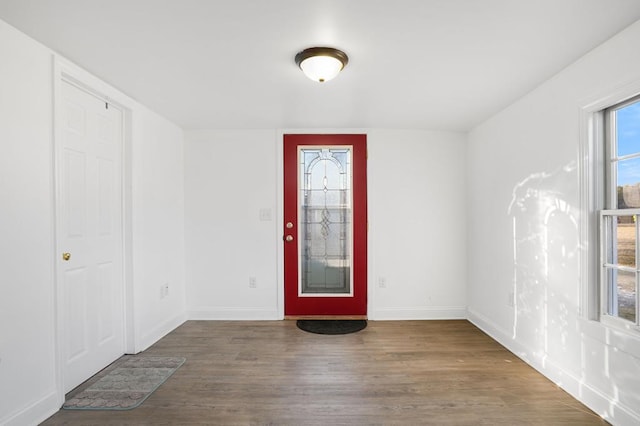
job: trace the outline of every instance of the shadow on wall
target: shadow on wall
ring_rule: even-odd
[[[533,356],[544,364],[547,355],[562,356],[568,347],[570,317],[575,317],[577,299],[574,295],[579,289],[577,280],[579,249],[577,210],[567,202],[567,194],[574,192],[577,179],[575,161],[551,173],[542,172],[530,175],[515,186],[508,213],[512,218],[514,275],[512,293],[507,296],[514,313],[512,337],[535,349]]]

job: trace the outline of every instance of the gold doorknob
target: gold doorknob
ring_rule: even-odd
[[[71,257],[71,254],[67,252],[66,252],[62,254],[62,257],[64,261],[69,261]]]

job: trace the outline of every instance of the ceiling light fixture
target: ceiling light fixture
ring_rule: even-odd
[[[309,79],[319,82],[325,82],[330,80],[337,76],[340,71],[348,64],[348,56],[342,51],[334,48],[326,47],[313,47],[304,50],[296,54],[295,59],[296,63]]]

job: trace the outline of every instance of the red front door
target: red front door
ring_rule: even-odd
[[[285,316],[367,316],[367,214],[366,135],[336,135],[308,134],[304,135],[284,135],[284,239]]]

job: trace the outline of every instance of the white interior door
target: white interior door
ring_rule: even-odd
[[[121,111],[95,96],[67,82],[61,83],[60,122],[61,143],[57,145],[58,183],[57,216],[57,244],[59,252],[58,282],[60,286],[61,331],[64,359],[64,389],[68,392],[116,359],[124,353],[124,301],[122,197],[122,173],[123,119]]]

